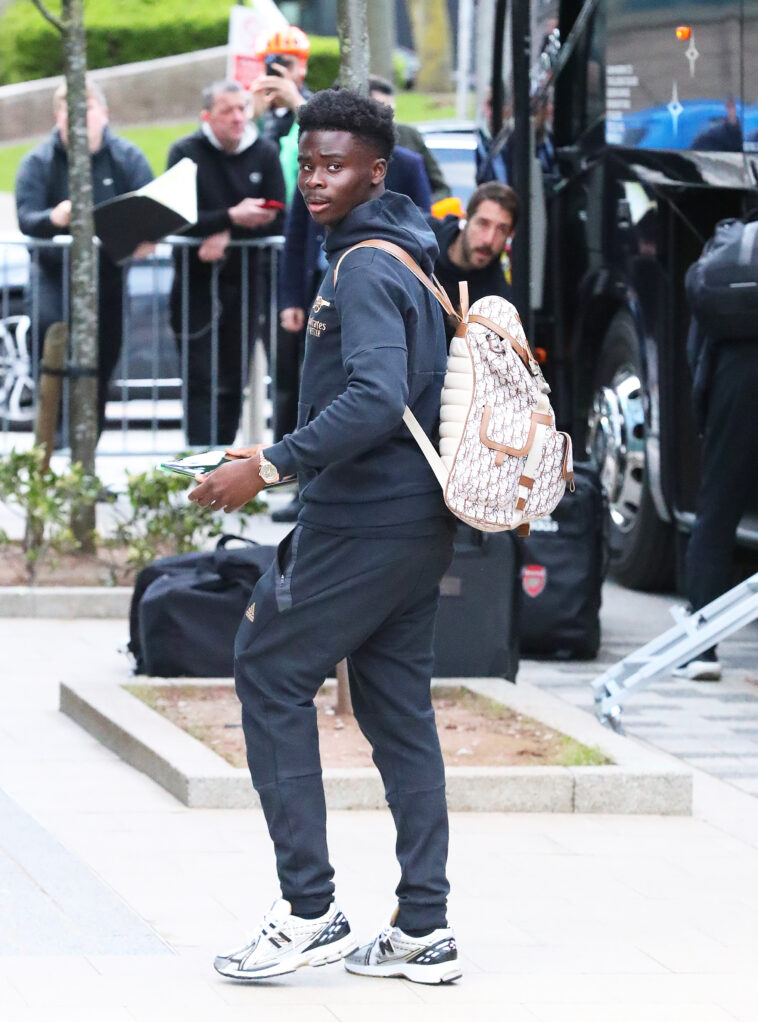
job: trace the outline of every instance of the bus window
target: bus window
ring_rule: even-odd
[[[742,4],[737,0],[690,0],[686,4],[660,0],[607,0],[606,141],[612,145],[650,149],[693,149],[715,151],[742,151],[742,120],[740,20]]]

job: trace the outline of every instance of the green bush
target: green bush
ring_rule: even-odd
[[[93,69],[178,54],[225,44],[228,38],[228,20],[231,3],[219,3],[214,0],[183,0],[179,6],[160,0],[85,0],[88,67]],[[29,0],[15,0],[0,17],[0,85],[61,74],[63,67],[60,35],[42,16]],[[308,76],[318,89],[331,83],[336,76],[339,60],[337,39],[311,37],[312,50]],[[60,13],[60,0],[50,0],[49,8],[54,15]]]
[[[79,547],[71,528],[71,517],[81,507],[94,503],[103,486],[99,479],[85,474],[80,463],[73,464],[60,474],[44,464],[44,447],[35,447],[25,451],[12,450],[0,460],[0,503],[25,521],[25,533],[22,546],[29,583],[34,583],[39,562],[51,554],[73,551]],[[5,532],[0,529],[0,547],[11,542]]]

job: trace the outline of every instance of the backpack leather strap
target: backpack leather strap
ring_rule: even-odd
[[[334,270],[334,282],[336,286],[340,266],[345,257],[351,252],[360,248],[375,248],[386,252],[405,265],[414,275],[432,294],[447,313],[458,319],[460,318],[456,312],[449,298],[444,290],[425,274],[421,268],[410,256],[405,250],[398,245],[381,239],[369,239],[358,243],[350,248],[340,256]]]

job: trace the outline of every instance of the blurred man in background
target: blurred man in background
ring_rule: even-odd
[[[50,135],[24,157],[17,172],[15,190],[19,227],[24,234],[43,240],[70,233],[71,203],[68,184],[68,113],[66,85],[62,84],[55,90],[53,103],[55,126]],[[141,187],[153,179],[153,174],[145,156],[136,145],[113,134],[108,127],[108,108],[104,92],[93,82],[88,82],[86,90],[88,139],[92,168],[93,199],[94,205]],[[108,383],[121,353],[123,290],[122,270],[101,249],[98,264],[98,414],[99,432],[104,427]],[[33,335],[35,369],[41,355],[45,333],[53,322],[68,321],[69,309],[64,307],[64,294],[70,294],[69,282],[64,280],[64,267],[69,261],[62,249],[49,246],[36,250],[32,263],[31,295],[37,298],[38,326]],[[138,259],[153,249],[149,246],[140,246],[133,255]]]
[[[262,253],[243,253],[239,247],[230,247],[230,242],[281,233],[285,195],[284,183],[276,144],[259,137],[258,128],[250,121],[248,93],[235,81],[217,81],[204,90],[200,129],[170,146],[168,168],[187,156],[197,164],[198,221],[184,233],[204,239],[198,248],[175,252],[176,271],[172,293],[172,326],[178,339],[188,344],[188,387],[187,438],[190,445],[232,444],[239,424],[243,379],[256,335],[255,327],[259,310],[268,306],[268,287],[261,295],[256,293],[256,267],[262,268]],[[188,324],[184,322],[182,297],[184,258],[188,267]],[[214,266],[218,266],[216,285],[213,280]],[[216,414],[212,416],[214,387]],[[273,200],[279,208],[266,207]],[[258,274],[261,284],[268,277]]]
[[[441,220],[430,218],[429,221],[435,232],[440,251],[435,267],[435,275],[455,306],[459,303],[459,281],[467,281],[470,303],[488,295],[499,295],[510,300],[511,288],[506,280],[501,260],[517,226],[519,211],[519,200],[513,189],[506,185],[493,181],[479,186],[472,195],[463,220],[452,214]]]

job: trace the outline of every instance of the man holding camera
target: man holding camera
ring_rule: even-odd
[[[250,90],[254,117],[262,117],[262,137],[278,143],[289,134],[295,123],[297,109],[313,95],[305,85],[310,44],[307,35],[294,25],[258,38],[256,46],[256,55],[263,60],[265,72],[253,82]]]

